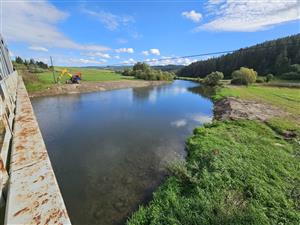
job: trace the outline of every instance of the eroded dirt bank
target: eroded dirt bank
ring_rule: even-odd
[[[232,97],[228,97],[218,101],[214,105],[214,120],[225,120],[229,119],[233,120],[240,119],[258,120],[265,121],[270,118],[275,117],[282,117],[288,115],[288,113],[283,111],[280,109],[266,103],[256,102],[258,101],[243,100]]]
[[[54,86],[46,90],[30,93],[29,92],[29,97],[51,96],[67,94],[86,93],[90,92],[103,91],[118,89],[128,88],[139,87],[154,86],[166,84],[170,83],[170,81],[155,81],[133,80],[123,80],[121,81],[116,81],[94,82],[83,82],[80,84],[65,84]]]

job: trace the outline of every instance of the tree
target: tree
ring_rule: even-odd
[[[148,64],[139,62],[137,63],[133,66],[133,71],[142,70],[140,71],[145,71],[150,69],[150,66]]]
[[[281,53],[277,56],[275,64],[276,72],[277,75],[281,75],[282,73],[287,72],[288,69],[290,64],[290,61],[287,55],[287,49],[285,48],[282,53]]]
[[[18,56],[15,58],[15,62],[19,64],[23,64],[24,63],[22,58]]]
[[[266,78],[266,82],[269,82],[274,79],[274,75],[272,74],[267,74]]]
[[[220,79],[221,81],[224,77],[223,73],[218,71],[214,71],[216,72],[213,72],[209,74],[204,78],[203,83],[204,84],[210,86],[216,86],[220,84]]]
[[[238,70],[235,70],[232,74],[232,78],[231,82],[232,84],[245,85],[251,84],[255,82],[257,78],[257,72],[255,70],[244,67],[242,67]]]
[[[29,64],[30,65],[35,65],[35,60],[34,59],[30,59]]]

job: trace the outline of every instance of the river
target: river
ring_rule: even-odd
[[[70,217],[73,224],[98,224],[102,225],[123,224],[128,216],[138,208],[139,204],[145,203],[150,200],[153,192],[161,183],[166,175],[166,165],[170,162],[184,158],[185,154],[185,139],[191,135],[194,128],[212,119],[212,104],[210,100],[196,93],[198,83],[177,80],[171,84],[153,87],[135,88],[92,93],[33,98],[32,102],[64,200]]]

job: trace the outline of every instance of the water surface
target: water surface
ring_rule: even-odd
[[[165,175],[165,167],[167,163],[181,157],[185,157],[184,144],[187,137],[192,134],[193,129],[205,122],[210,121],[212,113],[212,103],[206,98],[199,96],[195,90],[198,84],[187,81],[176,81],[171,84],[157,87],[135,88],[94,93],[34,98],[32,102],[49,154],[69,215],[73,224],[98,224],[102,225],[123,224],[129,214],[137,209],[138,205],[151,199],[152,193],[162,181]]]

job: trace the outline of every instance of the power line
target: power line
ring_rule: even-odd
[[[172,60],[190,58],[201,57],[203,56],[216,55],[230,53],[241,51],[241,50],[246,51],[250,51],[259,49],[263,49],[277,47],[281,45],[271,45],[269,46],[251,47],[236,49],[238,50],[229,50],[217,52],[212,52],[199,54],[189,55],[174,57],[169,57],[157,59],[147,60],[141,61],[147,63],[148,63],[164,61],[168,60]],[[124,62],[123,63],[119,63],[108,65],[110,66],[127,65],[131,65],[134,63],[128,62],[129,63]],[[300,46],[299,44],[284,44],[284,46]]]

